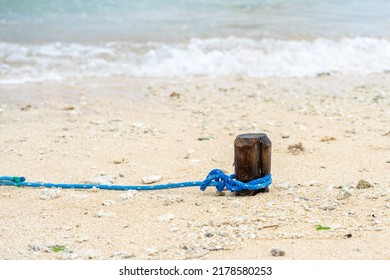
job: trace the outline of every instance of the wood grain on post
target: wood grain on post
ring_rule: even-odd
[[[264,176],[270,174],[271,170],[271,153],[272,143],[265,133],[251,133],[249,134],[242,134],[237,136],[234,143],[234,160],[236,179],[243,182],[247,182]],[[245,190],[236,192],[236,195],[241,196],[253,196],[260,192],[269,192],[269,188],[267,187],[259,190]]]

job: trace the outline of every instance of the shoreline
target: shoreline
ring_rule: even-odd
[[[390,93],[389,74],[372,74],[365,76],[328,76],[305,78],[268,78],[260,79],[241,77],[228,78],[162,79],[90,79],[0,87],[0,136],[2,161],[0,175],[25,176],[28,181],[82,183],[105,174],[116,184],[140,185],[142,176],[162,175],[161,183],[202,180],[212,168],[220,168],[231,174],[233,170],[233,142],[238,133],[265,132],[273,143],[272,166],[273,183],[268,194],[259,194],[253,197],[215,196],[215,189],[209,188],[204,192],[192,188],[147,192],[89,191],[60,190],[57,195],[43,200],[45,190],[0,186],[0,259],[272,259],[271,248],[280,248],[287,253],[278,259],[390,259],[390,234],[390,151],[388,130]],[[359,180],[369,181],[371,188],[357,189]],[[53,245],[66,246],[63,251],[55,253],[50,249]],[[318,231],[314,228],[318,224],[329,226],[330,230]],[[290,148],[300,143],[304,150]]]

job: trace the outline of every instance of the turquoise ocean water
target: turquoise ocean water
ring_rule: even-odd
[[[281,76],[313,76],[323,72],[335,74],[365,74],[390,70],[390,0],[332,0],[326,1],[304,0],[151,0],[136,1],[132,0],[17,0],[0,0],[0,83],[7,84],[81,77],[127,76],[132,77],[220,76],[243,75],[254,77]]]

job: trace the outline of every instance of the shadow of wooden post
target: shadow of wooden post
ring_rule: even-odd
[[[236,179],[243,182],[247,182],[264,176],[270,174],[271,170],[271,155],[272,143],[266,134],[262,133],[250,133],[248,134],[242,134],[237,136],[234,143],[234,160]],[[268,187],[258,190],[245,190],[236,192],[236,196],[253,196],[260,192],[269,192],[269,188]]]

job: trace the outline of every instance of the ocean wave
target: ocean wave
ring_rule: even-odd
[[[5,84],[52,80],[58,80],[77,77],[103,77],[116,76],[149,77],[180,77],[203,76],[215,77],[241,75],[253,77],[268,77],[272,76],[291,77],[314,76],[325,72],[333,74],[366,74],[390,70],[390,41],[385,39],[364,37],[348,38],[337,40],[321,38],[311,41],[266,39],[258,40],[230,37],[228,38],[192,39],[184,43],[129,43],[119,42],[95,44],[63,43],[35,44],[28,44],[0,43],[0,83]]]

